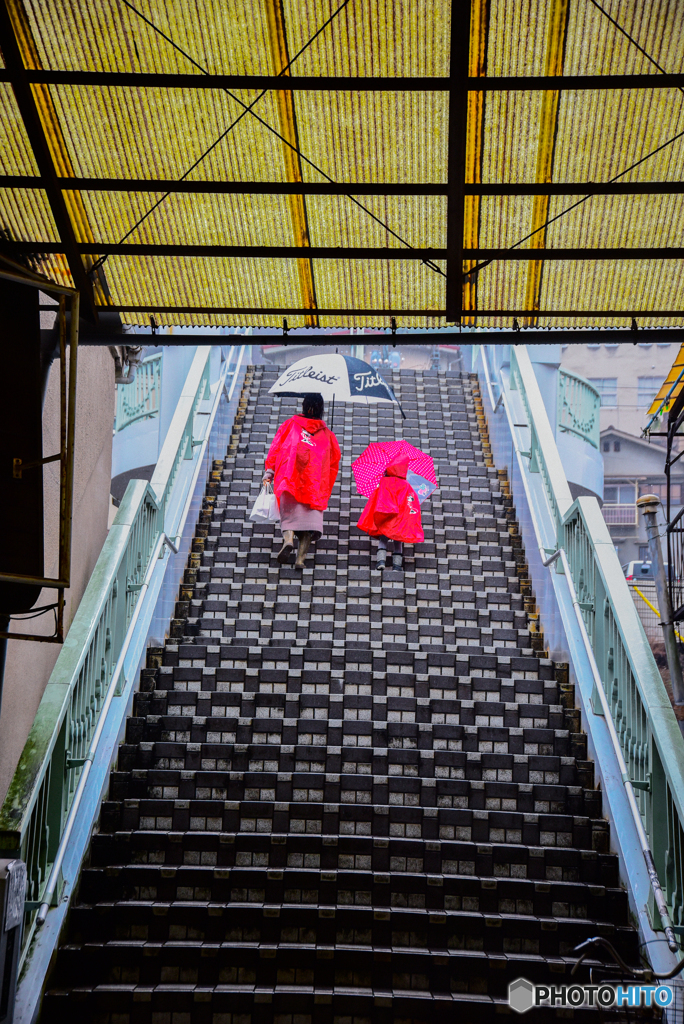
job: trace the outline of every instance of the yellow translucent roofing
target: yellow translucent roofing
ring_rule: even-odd
[[[561,326],[672,326],[684,323],[684,74],[684,3],[647,0],[149,0],[6,0],[0,6],[0,245],[57,281],[79,287],[91,309],[106,306],[128,323],[219,325],[300,326],[380,326],[435,327],[459,321],[480,326],[542,325]]]
[[[652,416],[667,412],[675,398],[679,395],[684,387],[684,345],[682,345],[674,361],[673,365],[648,411],[647,415]]]

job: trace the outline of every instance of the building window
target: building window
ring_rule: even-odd
[[[662,377],[652,377],[638,377],[637,399],[637,403],[640,408],[647,408],[651,405],[657,394],[663,382]]]
[[[600,394],[602,407],[617,407],[617,378],[589,378],[590,383],[595,387]]]
[[[644,561],[649,561],[649,550],[648,545],[639,545],[638,551],[639,553],[639,560]]]
[[[621,443],[618,439],[613,442],[613,448],[614,452],[620,452],[621,448]]]
[[[604,453],[605,452],[610,452],[610,441],[605,440],[607,441],[603,441],[602,448]]]
[[[631,505],[635,503],[636,493],[636,489],[634,484],[622,483],[615,483],[604,486],[604,503],[609,504]]]
[[[663,505],[665,505],[667,498],[667,485],[665,481],[653,482],[646,481],[639,484],[639,496],[650,494],[655,495],[660,498]],[[670,488],[670,500],[672,505],[678,506],[682,504],[682,486],[681,482],[672,482]]]

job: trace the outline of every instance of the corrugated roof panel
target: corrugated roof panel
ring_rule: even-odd
[[[479,243],[481,248],[506,248],[512,246],[528,233],[532,214],[533,196],[515,196],[497,197],[483,196],[480,201],[480,232]]]
[[[449,74],[450,0],[366,0],[350,3],[306,50],[293,67],[292,73],[298,75],[440,76]],[[340,3],[321,4],[319,0],[284,0],[290,54],[294,56],[314,35]]]
[[[78,70],[201,73],[192,63],[133,11],[116,0],[63,0],[58,5],[39,0],[24,0],[44,68]],[[238,74],[269,74],[272,68],[264,3],[249,0],[231,0],[230,4],[209,0],[184,0],[184,4],[168,3],[163,0],[147,0],[138,5],[144,15],[210,73],[227,72]]]
[[[479,273],[478,288],[478,308],[491,310],[504,309],[523,309],[527,269],[527,262],[495,261]],[[511,317],[478,317],[477,326],[511,326]]]
[[[684,195],[629,195],[625,196],[593,196],[550,225],[547,230],[547,248],[580,247],[619,247],[680,246],[684,232]],[[583,196],[556,196],[550,198],[549,213],[550,220],[569,208]],[[674,274],[682,273],[678,263],[673,260],[671,269]]]
[[[179,179],[241,114],[244,108],[220,91],[190,92],[179,89],[147,89],[133,90],[122,87],[81,87],[59,86],[50,89],[64,127],[65,138],[77,174],[85,176],[164,178]],[[281,140],[251,115],[245,115],[192,173],[193,180],[285,180]],[[278,131],[278,120],[274,94],[269,94],[258,104],[259,115]],[[247,105],[258,95],[252,90],[239,93]]]
[[[545,49],[550,8],[550,0],[490,0],[487,67],[489,75],[495,76],[544,75]]]
[[[445,327],[445,317],[433,317],[429,315],[409,316],[389,312],[385,315],[381,316],[319,316],[319,327],[324,328],[352,328],[375,327],[387,329],[390,325],[390,317],[394,315],[397,327],[419,329]],[[410,341],[406,336],[402,336],[401,343],[406,343]]]
[[[482,183],[530,183],[535,180],[538,140],[538,126],[542,103],[543,92],[494,92],[487,94],[484,109],[484,125],[482,151]]]
[[[15,240],[35,240],[49,242],[59,242],[59,237],[45,191],[38,189],[26,189],[0,188],[0,228],[8,232],[9,236]]]
[[[570,3],[565,56],[565,74],[659,74],[658,70],[650,60],[591,3]],[[601,7],[655,60],[669,73],[679,70],[684,49],[684,6],[672,0],[641,0],[637,3],[626,3],[622,0],[602,0]]]
[[[62,171],[86,176],[179,178],[245,109],[220,91],[55,87],[50,90],[65,141],[52,153]],[[306,181],[322,180],[305,157],[339,182],[446,182],[448,169],[448,93],[320,93],[312,91],[291,94]],[[352,0],[297,59],[292,73],[299,75],[442,75],[448,73],[451,0]],[[271,0],[140,0],[140,11],[210,72],[273,73],[286,51],[293,58],[336,9],[341,0],[282,0],[284,20],[274,41]],[[553,157],[553,181],[606,181],[684,129],[684,97],[679,90],[582,92],[561,91]],[[28,21],[27,66],[111,71],[194,72],[192,63],[119,0],[24,0]],[[532,293],[542,309],[578,309],[571,322],[585,323],[580,309],[623,308],[648,316],[648,308],[682,308],[679,262],[546,263],[541,274],[541,294],[527,286],[528,264],[498,261],[480,272],[477,292],[480,309],[523,308]],[[303,291],[296,261],[110,260],[105,264],[114,302],[180,303],[180,293],[192,305],[264,305],[301,307]],[[172,195],[131,237],[132,241],[288,244],[293,240],[293,203],[286,198]],[[363,197],[359,198],[386,227],[343,197],[307,197],[308,229],[314,245],[401,245],[388,228],[414,246],[443,246],[447,223],[444,197]],[[548,227],[547,246],[658,246],[679,243],[683,218],[681,197],[593,197]],[[444,278],[413,261],[353,261],[341,259],[315,262],[314,275],[320,307],[444,308]],[[542,93],[489,93],[485,98],[481,177],[482,182],[533,182],[537,174]],[[254,108],[266,125],[248,113],[190,175],[200,180],[293,180],[282,142],[267,126],[282,131],[284,105],[270,92]],[[543,75],[548,69],[548,38],[559,0],[489,0],[488,75]],[[569,4],[563,73],[659,74],[652,63],[589,1]],[[680,70],[684,54],[684,5],[668,0],[600,0],[605,8],[668,72]],[[79,238],[117,241],[155,204],[157,194],[94,193],[65,195]],[[477,243],[483,247],[512,245],[528,234],[534,217],[530,197],[482,198]],[[37,173],[9,86],[0,83],[0,173]],[[54,230],[43,195],[33,204],[26,193],[2,195],[6,225],[28,237],[51,237]],[[683,180],[684,139],[649,158],[620,180]],[[545,216],[552,218],[572,204],[572,197],[551,197]],[[43,98],[40,105],[52,133],[57,126],[51,104]],[[220,322],[281,322],[279,313],[268,321],[230,316]],[[45,263],[63,274],[63,259]],[[239,93],[247,104],[259,93]]]
[[[363,209],[350,198],[345,196],[308,196],[307,204],[312,246],[357,246],[405,248],[401,241],[390,233],[389,228],[413,247],[441,248],[446,246],[446,196],[369,196],[361,194],[354,196]]]
[[[445,277],[414,260],[348,260],[341,259],[317,259],[313,261],[318,301],[320,308],[387,309],[395,310],[423,308],[436,310],[445,308]],[[386,316],[363,318],[371,326],[389,326],[389,311]],[[440,268],[445,272],[445,261],[435,261]]]
[[[676,89],[655,90],[619,90],[604,92],[582,92],[565,90],[561,93],[554,163],[554,181],[608,181],[657,149],[684,129],[684,96]],[[684,167],[684,140],[680,139],[643,162],[625,181],[680,180]],[[638,130],[628,130],[628,126],[638,126]]]
[[[27,257],[23,258],[30,267],[32,269],[58,284],[62,284],[73,289],[74,283],[65,256],[61,255],[42,255]]]
[[[315,163],[334,180],[365,183],[386,182],[444,183],[447,178],[448,148],[448,92],[375,93],[345,92],[334,93],[297,92],[296,104],[301,152]],[[303,162],[304,181],[322,181],[319,174],[309,165]]]
[[[295,245],[286,196],[175,193],[168,196],[127,239],[128,243],[271,245]],[[96,241],[116,244],[162,197],[164,193],[93,192],[81,192],[90,222],[97,232]]]
[[[0,83],[0,109],[2,113],[0,120],[0,170],[3,175],[15,174],[38,175],[38,168],[19,111],[11,85],[7,83]]]
[[[299,285],[296,259],[191,258],[187,257],[127,257],[109,257],[105,266],[114,305],[156,305],[224,307],[285,307],[298,305]],[[209,315],[169,313],[160,322],[171,324],[231,324],[236,322],[236,314]],[[245,314],[238,317],[240,323],[268,326],[282,324],[282,317]],[[146,314],[121,314],[126,323],[149,323]],[[291,326],[304,326],[304,317],[291,317]]]
[[[602,321],[609,325],[624,326],[629,324],[632,315],[637,316],[641,325],[649,322],[648,313],[651,309],[684,309],[684,279],[680,272],[673,273],[673,261],[663,260],[636,261],[632,260],[598,260],[594,261],[550,261],[546,263],[542,280],[541,297],[541,309],[606,310],[626,309],[625,317],[612,318]],[[586,319],[578,317],[567,321],[554,318],[553,323],[558,326],[573,326],[587,323]],[[654,323],[664,326],[681,322],[681,318],[659,317]]]

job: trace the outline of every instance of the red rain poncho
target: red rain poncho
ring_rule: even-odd
[[[408,457],[398,457],[388,467],[375,492],[371,495],[357,524],[358,528],[372,536],[384,535],[388,539],[420,544],[424,540],[418,496],[406,479],[408,467]]]
[[[265,467],[274,471],[273,488],[279,503],[281,494],[286,491],[299,502],[318,510],[325,510],[337,475],[340,458],[340,448],[334,433],[328,429],[324,421],[296,415],[282,423],[276,433],[265,461]]]

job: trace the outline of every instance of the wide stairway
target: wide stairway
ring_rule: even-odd
[[[43,1020],[115,1024],[419,1024],[494,1020],[507,1006],[508,984],[520,976],[545,984],[569,984],[573,947],[591,935],[604,935],[635,965],[639,954],[609,837],[566,669],[546,659],[507,483],[492,465],[476,379],[446,372],[396,373],[392,381],[407,418],[391,405],[336,407],[334,424],[344,459],[326,518],[326,531],[302,574],[275,561],[279,540],[272,527],[254,527],[246,517],[259,489],[265,453],[279,423],[295,411],[295,402],[267,395],[277,371],[250,368],[226,461],[215,464],[166,647],[151,650],[100,820],[43,1003]],[[403,436],[434,456],[441,487],[422,508],[426,542],[405,554],[405,573],[375,571],[369,539],[354,527],[366,499],[356,496],[350,464],[369,442]],[[534,1020],[556,1019],[555,1011],[536,1010]],[[576,1020],[596,1013],[574,1010]]]

